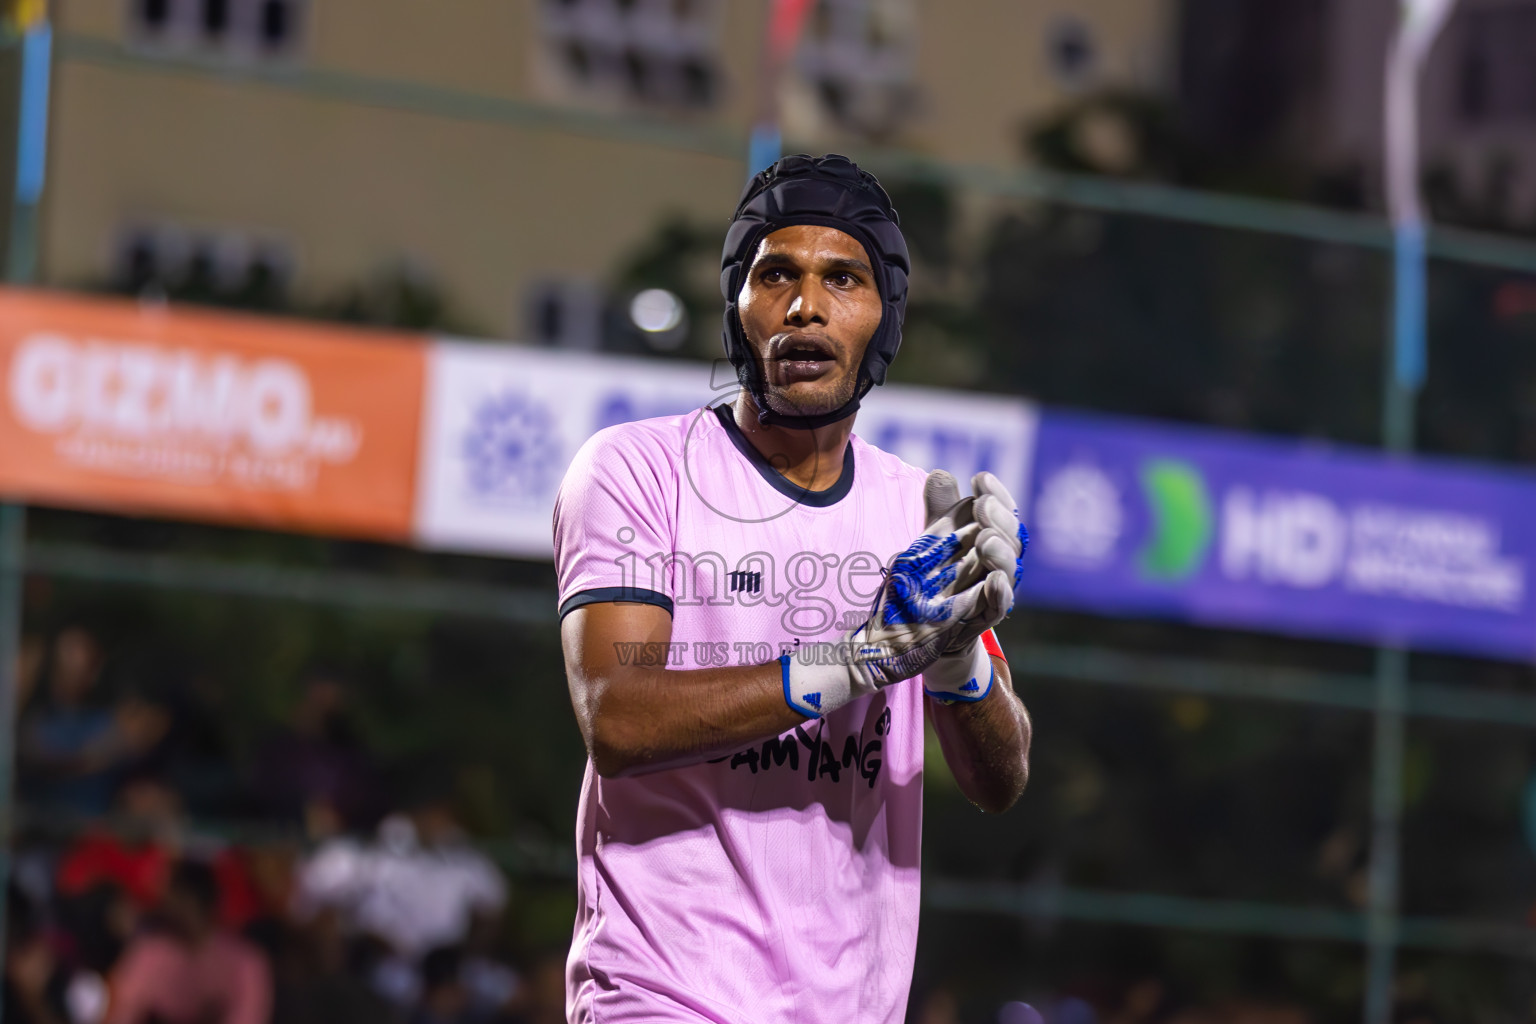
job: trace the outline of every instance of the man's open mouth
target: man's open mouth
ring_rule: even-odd
[[[790,335],[775,343],[771,358],[787,380],[817,377],[836,364],[835,354],[831,345],[824,340],[814,336]]]

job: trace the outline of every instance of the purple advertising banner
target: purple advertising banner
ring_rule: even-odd
[[[1033,537],[1018,598],[1027,603],[1111,614],[1167,617],[1204,624],[1528,661],[1536,657],[1536,614],[1528,574],[1536,559],[1536,476],[1442,461],[1397,459],[1363,449],[1324,448],[1148,422],[1046,411],[1041,418],[1030,493],[1023,511]]]

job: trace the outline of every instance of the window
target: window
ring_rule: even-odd
[[[305,0],[129,0],[129,36],[140,44],[152,48],[260,59],[289,57],[297,50],[299,25]]]
[[[137,23],[144,31],[159,32],[169,27],[171,19],[171,0],[138,0],[137,11]]]
[[[1508,6],[1467,11],[1462,15],[1464,35],[1458,70],[1457,99],[1462,118],[1471,125],[1536,121],[1536,6]]]
[[[581,350],[596,350],[600,345],[602,333],[603,298],[599,289],[592,282],[571,278],[552,278],[535,283],[526,296],[525,315],[530,339],[539,344]]]
[[[1054,21],[1047,32],[1046,43],[1047,64],[1056,80],[1066,88],[1079,88],[1092,79],[1097,57],[1094,35],[1088,24],[1076,16],[1061,16]]]
[[[126,228],[119,234],[112,284],[117,290],[135,295],[158,294],[175,298],[252,308],[271,308],[282,304],[292,277],[292,260],[288,246],[274,239],[237,231],[190,231],[174,225],[138,225]]]
[[[651,106],[686,109],[709,107],[718,99],[722,85],[716,49],[721,8],[720,0],[543,0],[541,7],[541,66],[554,88],[563,94]]]
[[[810,18],[798,53],[797,68],[818,97],[824,112],[841,127],[873,137],[888,136],[898,129],[913,109],[915,96],[915,59],[916,25],[911,0],[820,0]]]

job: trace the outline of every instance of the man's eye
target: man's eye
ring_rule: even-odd
[[[784,280],[784,272],[779,269],[770,269],[763,272],[761,276],[761,280],[766,283],[777,283]]]
[[[850,275],[845,273],[840,273],[830,276],[829,281],[836,286],[845,288],[853,286],[855,282],[854,278]]]

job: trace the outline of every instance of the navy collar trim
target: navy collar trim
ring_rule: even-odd
[[[794,484],[775,468],[748,440],[735,420],[731,405],[724,404],[714,407],[714,411],[735,447],[754,467],[762,478],[782,494],[805,506],[821,508],[835,504],[849,493],[853,484],[855,472],[855,459],[851,436],[845,447],[842,472],[837,482],[827,489],[818,491],[806,489]]]

